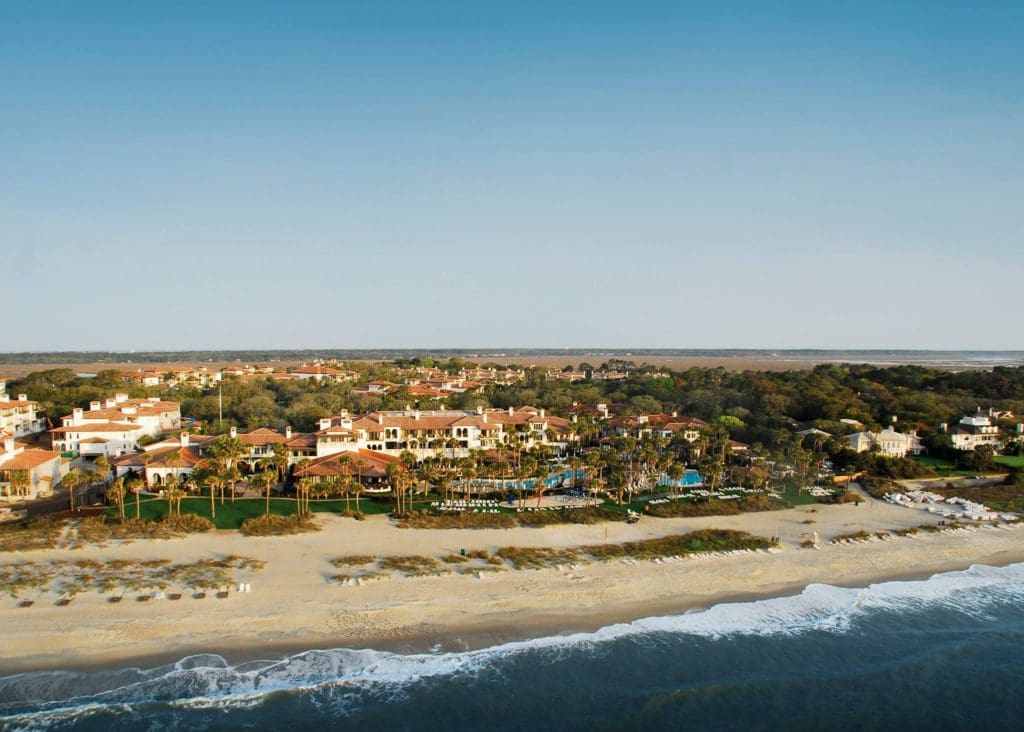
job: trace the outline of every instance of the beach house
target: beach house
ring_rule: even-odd
[[[9,432],[0,430],[0,502],[16,502],[48,496],[66,473],[67,462],[62,460],[59,452],[31,449],[15,442],[14,436]]]
[[[129,399],[126,394],[117,394],[103,402],[97,401],[90,402],[88,410],[76,407],[71,414],[62,417],[62,426],[51,431],[51,443],[54,450],[71,455],[94,456],[104,455],[119,456],[138,449],[139,441],[144,437],[155,438],[181,427],[180,404],[153,397],[144,399]]]
[[[6,381],[0,379],[0,431],[10,433],[13,437],[18,438],[45,431],[46,425],[45,419],[41,415],[38,403],[28,399],[26,394],[18,394],[13,400],[8,394],[6,388]]]

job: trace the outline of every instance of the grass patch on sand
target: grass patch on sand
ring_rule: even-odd
[[[740,531],[709,529],[652,539],[616,544],[597,544],[561,549],[543,547],[537,548],[505,547],[496,551],[494,556],[510,563],[516,569],[539,569],[564,564],[622,559],[649,559],[698,553],[766,549],[777,545],[769,540]]]
[[[173,563],[169,560],[116,560],[105,562],[95,560],[57,561],[0,565],[0,591],[15,598],[28,594],[40,595],[48,590],[68,601],[82,592],[94,592],[102,594],[120,593],[119,597],[130,592],[164,590],[174,587],[194,589],[213,589],[233,584],[236,573],[257,571],[265,565],[262,561],[232,555],[219,559],[200,560],[195,562]]]
[[[705,501],[675,501],[664,504],[653,505],[644,511],[644,515],[666,518],[675,517],[695,517],[725,515],[737,515],[742,513],[780,510],[790,507],[789,503],[772,497],[766,494],[745,495],[735,500],[710,499]]]
[[[375,563],[377,560],[377,556],[367,555],[348,555],[330,560],[331,564],[336,567],[350,567],[363,566]]]
[[[872,535],[862,529],[860,531],[837,535],[832,538],[832,543],[839,543],[849,541],[866,541],[870,539]]]
[[[658,538],[619,544],[599,544],[579,547],[579,551],[599,560],[610,560],[622,558],[647,559],[690,554],[727,551],[767,549],[776,546],[770,540],[741,531],[714,529],[707,529]]]
[[[243,522],[240,529],[245,536],[265,536],[288,535],[319,531],[321,527],[311,517],[292,514],[284,516],[271,514],[249,519]]]
[[[512,516],[504,513],[494,514],[481,514],[469,512],[455,513],[434,513],[426,511],[414,511],[405,514],[398,518],[396,525],[399,528],[428,529],[499,529],[514,528],[519,525]]]
[[[24,523],[10,523],[0,524],[0,552],[21,551],[55,548],[61,536],[65,525],[64,521],[47,518],[43,518]]]
[[[515,569],[539,569],[561,564],[582,561],[580,554],[576,549],[556,549],[544,547],[536,548],[523,548],[511,546],[500,548],[495,552],[495,556],[512,564]]]
[[[402,572],[410,576],[423,576],[441,574],[445,572],[440,562],[436,558],[416,555],[398,555],[394,556],[382,557],[379,561],[380,570]]]

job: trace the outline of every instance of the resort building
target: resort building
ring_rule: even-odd
[[[122,371],[121,376],[122,380],[143,386],[150,387],[158,386],[164,382],[164,376],[158,372],[152,371],[139,370],[133,371]]]
[[[891,457],[904,457],[908,454],[920,454],[922,450],[921,440],[915,432],[902,433],[888,427],[880,432],[863,431],[845,436],[851,449],[859,453],[868,451],[877,448],[880,454]]]
[[[195,435],[183,432],[176,438],[147,445],[141,451],[124,454],[110,461],[116,478],[132,473],[143,476],[147,485],[156,488],[165,485],[169,476],[173,475],[180,484],[186,483],[194,471],[202,462],[205,449],[218,438],[211,436]]]
[[[51,431],[52,446],[54,450],[74,455],[93,456],[105,455],[118,456],[138,449],[138,441],[144,437],[157,438],[167,432],[181,428],[180,406],[177,402],[162,401],[155,397],[143,399],[129,399],[126,394],[118,394],[104,402],[94,401],[90,403],[88,411],[77,407],[73,413],[62,418],[62,426]]]
[[[256,471],[261,461],[270,460],[274,457],[274,444],[284,445],[287,450],[289,466],[293,465],[302,460],[317,457],[317,433],[295,433],[291,427],[286,427],[283,433],[269,428],[259,428],[247,433],[240,433],[232,426],[228,436],[238,439],[249,447],[249,452],[239,462],[240,469],[246,473]]]
[[[680,434],[688,442],[693,443],[699,438],[702,429],[708,427],[707,423],[695,417],[681,417],[674,411],[672,414],[660,414],[638,415],[612,418],[609,423],[611,433],[616,435],[633,437],[638,439],[655,436],[665,439],[670,439]]]
[[[948,433],[952,441],[953,447],[959,450],[970,451],[981,446],[988,446],[997,452],[1000,447],[1000,428],[992,422],[992,418],[979,410],[977,414],[963,417],[959,422],[950,429],[944,424],[940,426],[942,430]]]
[[[352,371],[337,369],[317,363],[305,364],[298,367],[291,369],[290,373],[302,379],[312,379],[318,382],[322,381],[339,382],[355,379],[358,375]]]
[[[61,480],[66,471],[66,462],[61,459],[60,453],[52,451],[29,449],[15,442],[14,437],[10,432],[0,430],[0,502],[18,502],[51,495],[53,489]]]
[[[572,437],[568,420],[546,414],[545,410],[528,407],[507,410],[419,410],[385,411],[358,416],[342,415],[321,420],[317,438],[317,457],[346,451],[367,450],[396,456],[406,449],[419,459],[437,455],[443,449],[448,456],[460,457],[468,455],[471,450],[487,450],[514,443],[524,449],[545,443],[561,451]]]
[[[11,399],[6,390],[6,384],[5,380],[0,380],[0,432],[6,432],[17,438],[40,433],[46,430],[46,423],[39,413],[39,406],[37,402],[29,400],[26,394],[18,394],[15,399]]]
[[[391,491],[391,482],[388,472],[389,466],[394,465],[402,472],[409,470],[399,458],[384,453],[359,449],[318,457],[295,469],[292,475],[297,479],[310,478],[317,481],[347,476],[358,482],[366,493],[386,493]]]

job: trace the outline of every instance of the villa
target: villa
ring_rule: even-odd
[[[337,417],[321,419],[317,436],[317,456],[352,450],[368,450],[396,456],[407,449],[419,459],[432,456],[444,449],[449,456],[460,457],[468,455],[471,450],[485,450],[513,444],[523,449],[543,444],[562,451],[571,437],[569,420],[545,414],[545,410],[531,407],[511,408],[505,410],[495,409],[422,411],[418,410],[384,411],[358,416],[350,416],[344,413]]]
[[[62,426],[51,431],[52,448],[59,452],[75,455],[92,456],[106,455],[119,456],[138,449],[139,442],[143,437],[155,438],[181,427],[180,405],[176,402],[163,401],[155,397],[143,399],[129,399],[126,394],[118,394],[104,402],[94,401],[90,403],[89,409],[75,408],[71,414],[62,418]]]
[[[940,425],[940,429],[948,434],[952,441],[953,447],[959,450],[970,451],[981,446],[987,446],[998,452],[1002,445],[1001,436],[1002,432],[999,426],[993,423],[993,419],[997,414],[1004,418],[1012,418],[1012,414],[1008,412],[998,412],[990,409],[986,415],[980,408],[975,415],[966,416],[960,419],[959,423],[950,428],[945,424]],[[1022,433],[1022,425],[1018,423],[1017,428],[1018,433]]]
[[[16,399],[11,400],[6,390],[6,384],[5,380],[0,380],[0,432],[6,432],[17,438],[40,433],[46,430],[46,421],[40,416],[38,403],[27,399],[27,394],[18,394]]]
[[[60,453],[44,450],[29,449],[15,442],[14,437],[10,432],[0,430],[0,502],[10,502],[28,500],[51,495],[53,487],[58,484],[66,473],[67,462],[62,459]],[[21,473],[24,482],[16,480],[15,475]]]
[[[856,452],[867,452],[876,446],[880,454],[889,457],[904,457],[908,454],[920,454],[923,450],[920,439],[915,431],[905,433],[897,432],[890,426],[880,432],[863,431],[845,436],[850,448]]]

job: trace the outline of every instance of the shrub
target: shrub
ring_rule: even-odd
[[[242,522],[240,529],[241,533],[247,536],[261,536],[284,535],[320,531],[320,526],[309,517],[292,514],[283,516],[271,514],[258,517],[250,518]]]
[[[473,513],[435,514],[427,512],[409,512],[399,519],[396,525],[400,528],[435,529],[475,529],[498,528],[514,528],[517,524],[516,520],[508,514],[483,514]]]
[[[184,514],[179,516],[168,516],[163,518],[162,523],[166,527],[172,531],[186,533],[203,533],[211,531],[216,528],[213,522],[206,518],[195,514]]]
[[[552,566],[559,563],[566,563],[581,561],[580,553],[573,549],[566,549],[562,550],[544,547],[536,548],[521,548],[512,546],[499,549],[495,554],[498,558],[509,561],[516,569],[538,569]]]
[[[645,513],[652,516],[661,517],[695,517],[721,515],[736,515],[747,512],[757,512],[779,510],[790,507],[786,502],[772,497],[766,494],[743,495],[740,499],[726,501],[719,499],[692,502],[678,501],[651,506]]]
[[[376,562],[377,558],[371,555],[349,555],[330,560],[331,564],[337,567],[362,566]]]
[[[470,561],[469,557],[458,554],[449,554],[442,557],[442,561],[449,564],[453,564],[466,563]]]
[[[776,545],[772,541],[740,531],[713,529],[707,529],[684,534],[620,544],[601,544],[579,547],[580,551],[599,559],[605,560],[628,557],[649,559],[693,553],[700,553],[735,550],[750,550],[768,548]]]
[[[30,521],[26,524],[13,523],[9,524],[0,524],[0,551],[24,551],[36,549],[47,549],[56,547],[63,530],[64,522],[59,520],[47,518]]]
[[[398,555],[380,558],[379,567],[383,570],[404,572],[412,576],[421,576],[429,574],[440,574],[441,564],[435,558],[413,555]]]

